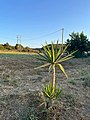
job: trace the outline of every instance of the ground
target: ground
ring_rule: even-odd
[[[62,92],[59,98],[55,101],[54,102],[52,108],[50,108],[48,114],[46,114],[44,107],[44,105],[40,106],[43,101],[42,97],[41,96],[41,91],[43,87],[44,84],[48,84],[49,81],[51,81],[52,74],[48,72],[48,68],[43,68],[38,70],[34,70],[34,68],[38,66],[43,64],[42,62],[38,61],[35,57],[35,55],[9,55],[5,55],[1,54],[0,57],[0,120],[47,120],[46,117],[47,116],[49,120],[90,120],[90,57],[88,58],[81,59],[81,58],[78,59],[74,58],[64,63],[63,64],[64,67],[69,78],[67,80],[65,77],[57,67],[57,72],[56,76],[58,85],[59,85],[62,90]]]

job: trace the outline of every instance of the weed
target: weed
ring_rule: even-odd
[[[81,73],[82,76],[84,76],[88,75],[88,71],[86,70],[82,70]]]
[[[71,79],[73,80],[69,80],[68,82],[73,85],[77,85],[76,84],[75,80]]]
[[[29,112],[29,114],[27,114],[27,116],[26,120],[37,120],[36,113],[34,108],[31,108]]]
[[[27,108],[29,109],[24,111],[25,113],[25,120],[37,120],[37,118],[36,113],[34,108],[30,107],[31,108]],[[22,120],[23,118],[21,114],[19,117],[19,120]]]
[[[90,78],[83,78],[83,83],[81,84],[85,87],[90,87]]]

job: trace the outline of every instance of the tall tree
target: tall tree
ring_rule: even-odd
[[[79,33],[78,32],[76,33],[72,32],[74,33],[69,34],[70,38],[71,39],[67,39],[66,45],[67,43],[69,45],[68,50],[69,54],[70,53],[73,51],[78,50],[75,54],[76,57],[84,56],[84,53],[87,52],[88,52],[88,47],[89,43],[88,45],[89,42],[87,37],[86,34],[85,36],[83,32]]]

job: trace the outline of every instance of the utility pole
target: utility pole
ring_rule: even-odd
[[[21,36],[19,35],[17,35],[17,46],[20,51],[21,51]]]
[[[20,37],[20,46],[21,44],[21,35]]]
[[[63,45],[64,41],[63,38],[64,32],[64,28],[62,28],[62,52],[63,50]]]
[[[17,44],[21,44],[21,35],[17,35]]]
[[[21,51],[21,35],[20,37],[20,53]]]
[[[17,37],[17,43],[18,45],[19,38],[18,34]]]

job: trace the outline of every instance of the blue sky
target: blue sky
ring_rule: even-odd
[[[49,44],[51,40],[52,41],[56,41],[58,38],[61,43],[61,31],[58,31],[57,33],[46,36],[43,36],[56,31],[62,28],[64,28],[64,40],[65,42],[68,37],[69,39],[69,34],[73,32],[82,32],[82,30],[89,39],[90,37],[90,0],[0,0],[0,44],[3,44],[7,42],[12,45],[15,45],[17,41],[16,36],[19,35],[21,36],[21,42],[23,46],[36,47],[41,47],[41,44],[45,44],[44,43],[46,40]],[[39,37],[42,36],[44,37]]]

